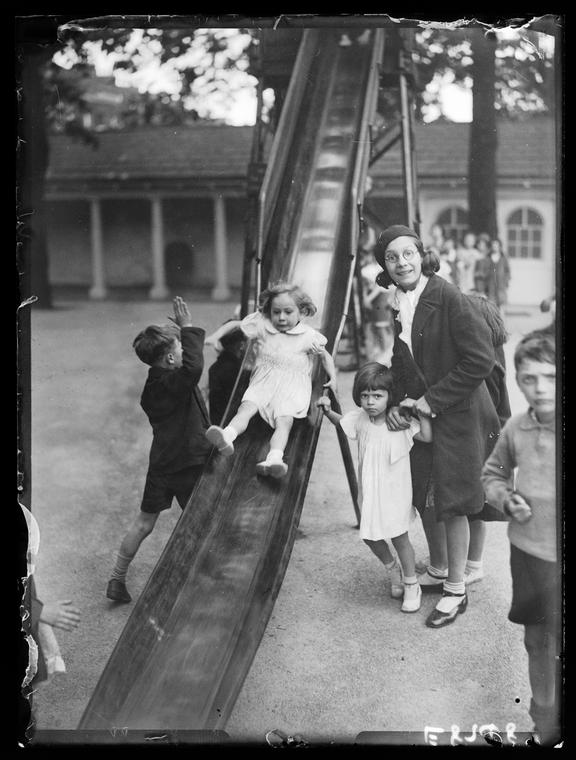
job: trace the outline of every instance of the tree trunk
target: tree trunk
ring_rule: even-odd
[[[18,133],[19,143],[18,189],[19,241],[19,258],[20,290],[22,299],[36,295],[36,306],[49,309],[52,305],[48,273],[47,237],[44,196],[45,176],[48,164],[48,141],[46,130],[42,68],[51,56],[51,52],[36,46],[21,46],[20,101]]]
[[[494,34],[486,34],[482,28],[471,30],[471,37],[473,61],[472,71],[473,81],[473,119],[470,126],[468,199],[469,203],[469,227],[477,234],[484,232],[495,238],[498,234],[496,208],[497,174],[496,169],[497,138],[495,100],[495,62],[496,40]]]

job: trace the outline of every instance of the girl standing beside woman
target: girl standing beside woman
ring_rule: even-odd
[[[414,551],[408,535],[409,526],[415,516],[412,504],[412,490],[409,453],[414,440],[431,441],[431,428],[429,419],[421,415],[407,423],[406,429],[394,432],[387,428],[386,417],[392,401],[393,380],[391,370],[375,361],[362,366],[355,377],[352,394],[358,410],[342,415],[332,411],[329,397],[322,396],[317,403],[331,422],[340,426],[350,439],[358,441],[358,470],[359,500],[361,507],[360,536],[382,563],[389,569],[390,554],[386,539],[391,541],[398,554],[403,575],[402,612],[417,612],[421,603],[421,590],[416,576]]]
[[[419,416],[431,419],[433,437],[431,446],[414,445],[411,454],[414,505],[421,511],[425,531],[431,551],[436,542],[434,522],[441,522],[445,531],[448,573],[443,583],[442,597],[425,622],[428,627],[437,628],[450,624],[467,608],[468,600],[464,579],[470,536],[468,516],[480,513],[484,506],[484,494],[480,478],[483,464],[500,430],[499,419],[484,381],[491,374],[495,362],[490,330],[481,316],[459,289],[435,275],[439,265],[436,255],[425,252],[422,242],[414,231],[402,225],[393,225],[380,234],[374,254],[383,271],[377,280],[384,288],[396,284],[395,307],[398,311],[392,366],[395,384],[399,391],[387,415],[387,424],[393,430],[407,428],[400,409],[406,406]]]

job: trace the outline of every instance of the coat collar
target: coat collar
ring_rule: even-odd
[[[424,325],[430,316],[440,305],[442,301],[442,294],[446,283],[444,279],[432,274],[429,278],[428,282],[419,299],[414,316],[412,327],[411,336],[413,345]]]

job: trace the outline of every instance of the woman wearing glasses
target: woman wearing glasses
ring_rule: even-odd
[[[415,444],[411,453],[414,504],[420,512],[430,549],[430,566],[425,576],[435,572],[431,579],[443,596],[425,622],[430,627],[439,628],[452,622],[466,609],[468,602],[464,580],[470,537],[468,516],[480,513],[484,506],[484,495],[480,477],[483,464],[494,444],[500,429],[499,419],[484,381],[490,374],[495,362],[490,330],[478,311],[458,288],[436,275],[439,267],[438,256],[425,250],[415,231],[402,225],[394,225],[381,232],[375,247],[375,258],[383,269],[376,281],[384,288],[395,287],[393,306],[397,312],[392,363],[392,369],[400,394],[388,415],[388,426],[394,430],[406,427],[406,421],[399,413],[399,406],[409,406],[413,412],[431,416],[433,439],[431,445]]]

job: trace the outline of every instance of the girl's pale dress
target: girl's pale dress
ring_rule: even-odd
[[[399,536],[407,531],[416,514],[412,501],[412,488],[409,452],[413,444],[413,437],[420,431],[420,422],[411,419],[410,427],[401,431],[390,431],[385,423],[378,425],[373,423],[363,408],[344,414],[339,423],[349,439],[357,440],[358,450],[358,470],[359,502],[361,509],[360,538],[377,541]]]
[[[241,401],[249,401],[257,405],[260,416],[272,427],[276,428],[276,419],[281,416],[290,416],[296,418],[306,417],[311,399],[311,376],[314,363],[314,355],[320,354],[327,342],[327,338],[311,327],[301,322],[289,331],[282,333],[275,329],[269,320],[260,313],[256,312],[245,317],[241,323],[241,328],[247,337],[256,341],[257,353],[248,388]]]

